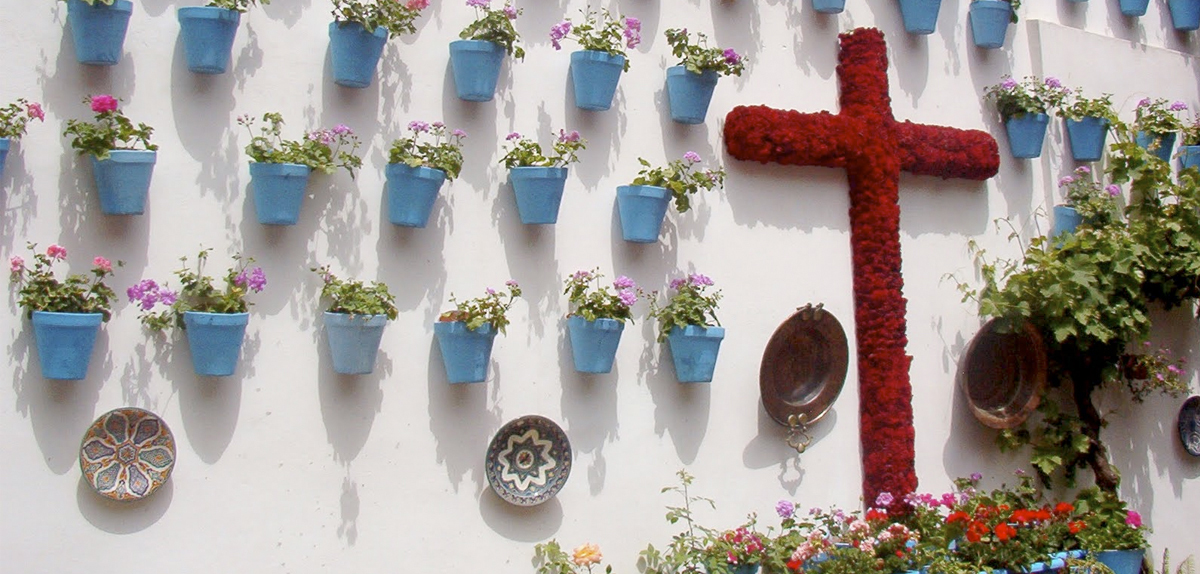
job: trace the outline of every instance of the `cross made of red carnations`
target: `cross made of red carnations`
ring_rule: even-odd
[[[735,108],[727,115],[724,134],[727,150],[733,158],[793,165],[840,167],[846,169],[851,196],[850,219],[860,404],[860,432],[864,503],[871,507],[881,492],[893,494],[897,509],[917,485],[914,458],[913,412],[906,330],[899,234],[898,182],[901,169],[915,174],[983,180],[995,175],[1000,164],[996,139],[980,131],[898,122],[892,117],[887,79],[887,54],[882,32],[876,29],[858,29],[842,35],[838,67],[841,112],[835,115],[825,112],[806,114],[757,106]]]

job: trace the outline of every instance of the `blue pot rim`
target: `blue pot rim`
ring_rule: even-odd
[[[618,196],[637,196],[661,199],[665,199],[669,197],[670,193],[668,189],[660,186],[638,185],[625,185],[617,187]]]
[[[64,312],[46,311],[36,310],[32,312],[31,320],[35,320],[44,325],[100,325],[103,321],[103,314],[98,312],[92,313]]]
[[[336,30],[340,28],[357,28],[359,32],[367,33],[365,28],[363,25],[356,22],[343,21],[335,20],[329,24],[329,31],[331,34]],[[377,26],[375,30],[368,35],[370,35],[382,38],[386,40],[388,37],[388,29],[382,26]]]
[[[400,175],[405,175],[405,172],[409,172],[407,175],[423,179],[434,179],[445,178],[447,174],[443,170],[426,166],[421,166],[413,167],[403,163],[388,163],[385,167],[385,174]]]
[[[11,143],[11,139],[7,137],[0,137],[0,150],[6,150],[10,149]]]
[[[595,50],[579,50],[571,53],[571,61],[584,60],[592,61],[600,63],[624,66],[626,60],[625,56],[617,54],[615,55],[607,52]]]
[[[681,76],[690,75],[694,76],[699,80],[709,83],[715,83],[719,80],[720,76],[715,70],[705,70],[699,73],[691,72],[683,65],[677,65],[668,68],[666,72],[668,77],[673,76]]]
[[[491,52],[504,52],[504,46],[487,40],[460,40],[451,41],[449,45],[452,51],[464,51]]]
[[[248,165],[252,176],[256,174],[263,175],[307,176],[311,173],[311,169],[308,165],[291,163],[261,162],[252,162]]]
[[[701,337],[715,339],[723,339],[725,336],[725,328],[717,326],[687,325],[685,328],[673,327],[667,336]]]
[[[623,331],[625,326],[624,322],[611,318],[599,318],[592,320],[588,320],[579,315],[570,315],[568,318],[568,324],[583,325],[588,325],[597,330],[608,331]]]
[[[565,180],[568,175],[568,167],[522,166],[518,166],[509,169],[510,178],[521,179],[560,179]]]
[[[1081,124],[1087,121],[1094,121],[1106,126],[1110,125],[1112,123],[1106,118],[1095,116],[1085,116],[1078,119],[1064,118],[1065,123]]]
[[[249,312],[235,313],[221,313],[194,311],[185,311],[184,316],[185,324],[190,320],[206,319],[205,325],[232,325],[247,324],[249,319]]]
[[[108,158],[102,160],[98,159],[93,154],[91,157],[93,161],[98,162],[125,163],[132,164],[155,164],[157,159],[157,152],[152,150],[110,150]]]
[[[468,329],[465,322],[461,321],[437,321],[434,325],[435,333],[439,333],[445,335],[452,334],[456,335],[469,334],[488,336],[494,337],[497,333],[496,329],[489,323],[482,324],[478,329],[472,330]]]
[[[974,9],[978,5],[982,9],[999,9],[1007,11],[1012,11],[1011,3],[1007,0],[972,0],[969,9]]]
[[[331,323],[337,326],[372,327],[380,327],[386,325],[389,317],[385,314],[361,314],[341,313],[325,311],[324,316],[326,323]]]
[[[222,20],[236,23],[240,22],[240,12],[236,10],[210,6],[192,6],[190,7],[180,7],[177,11],[177,17],[181,22],[186,19],[195,20]]]
[[[68,10],[72,6],[81,6],[87,9],[110,10],[121,12],[127,12],[131,13],[133,8],[133,4],[131,0],[116,0],[112,5],[98,4],[89,5],[81,0],[70,0],[68,3]]]
[[[1048,123],[1049,119],[1049,115],[1045,113],[1029,113],[1024,113],[1016,114],[1004,119],[1005,123],[1012,121],[1031,121],[1037,123]]]

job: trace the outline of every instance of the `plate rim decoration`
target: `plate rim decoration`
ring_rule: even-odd
[[[489,443],[485,458],[485,475],[490,488],[504,501],[517,506],[536,506],[553,498],[562,488],[569,477],[573,463],[573,453],[567,434],[555,421],[544,416],[533,414],[515,418],[503,425],[494,435]],[[554,460],[556,465],[550,469],[561,468],[552,477],[541,477],[542,483],[535,479],[529,479],[524,493],[501,478],[506,466],[504,456],[511,448],[511,442],[535,429],[541,431],[539,438],[529,437],[536,443],[539,439],[551,443],[543,446],[546,450],[544,456],[556,451],[559,455]]]
[[[1015,356],[1010,358],[1019,366],[1017,377],[1004,382],[1010,383],[1012,397],[1007,405],[999,408],[988,408],[977,403],[972,397],[972,385],[989,379],[985,377],[972,379],[970,365],[980,352],[984,352],[984,341],[996,341],[990,335],[1002,326],[1002,319],[992,318],[985,323],[972,339],[958,363],[958,381],[969,410],[980,423],[987,427],[1001,430],[1016,427],[1026,420],[1036,409],[1040,402],[1042,391],[1046,387],[1047,369],[1047,356],[1041,335],[1032,323],[1023,320],[1020,330],[1013,334],[1021,338],[1016,342],[1020,347]],[[1020,401],[1021,391],[1028,395],[1024,400]]]
[[[80,441],[79,462],[82,478],[95,493],[111,500],[126,502],[141,500],[150,496],[170,478],[178,457],[174,435],[163,418],[154,412],[137,407],[125,406],[110,410],[100,415],[86,428]],[[140,456],[141,448],[135,450],[130,456],[144,461],[142,466],[153,468],[153,472],[141,471],[148,483],[145,492],[140,494],[129,489],[127,485],[127,464],[116,469],[115,487],[104,489],[98,484],[98,475],[104,468],[110,468],[112,464],[101,465],[100,459],[88,453],[90,442],[101,439],[98,433],[102,433],[105,438],[109,438],[110,432],[105,428],[108,421],[116,414],[125,415],[127,423],[129,413],[138,415],[132,432],[137,433],[137,428],[143,421],[150,420],[157,422],[157,431],[138,441],[137,434],[120,442],[129,446],[150,442],[155,446],[166,449],[170,459],[161,466],[153,466]],[[116,449],[103,445],[110,453],[100,452],[104,459],[113,459],[112,463],[120,465],[119,456],[120,446]],[[124,432],[129,433],[131,429],[125,428]]]
[[[790,427],[789,417],[804,415],[803,425],[811,425],[823,417],[830,409],[844,386],[848,370],[849,345],[845,331],[838,319],[821,304],[809,304],[799,308],[779,325],[768,340],[760,364],[759,383],[761,401],[766,412],[778,424]],[[799,344],[796,340],[801,333],[817,334],[829,343],[824,349],[816,351],[824,354],[830,367],[815,396],[801,404],[788,400],[785,395],[797,387],[798,381],[788,383],[778,382],[786,376],[779,372],[778,360]],[[803,343],[811,343],[814,335],[809,335]]]
[[[1200,428],[1200,395],[1194,395],[1186,399],[1181,406],[1178,416],[1177,423],[1178,433],[1180,441],[1185,451],[1190,455],[1200,457],[1200,445],[1193,449],[1187,439],[1186,425]],[[1185,418],[1190,416],[1190,422]]]

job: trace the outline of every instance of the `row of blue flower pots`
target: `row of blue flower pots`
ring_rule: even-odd
[[[1030,159],[1040,157],[1049,123],[1049,116],[1043,113],[1014,116],[1004,121],[1012,157],[1020,159]],[[1065,119],[1064,124],[1074,161],[1087,162],[1100,160],[1105,149],[1109,124],[1104,118],[1086,117],[1079,120]],[[1177,137],[1177,133],[1155,134],[1138,131],[1134,141],[1140,146],[1147,149],[1157,143],[1153,150],[1154,155],[1167,163],[1172,157]],[[1200,146],[1190,145],[1180,147],[1180,169],[1200,166]]]

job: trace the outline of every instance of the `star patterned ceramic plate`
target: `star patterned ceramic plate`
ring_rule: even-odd
[[[537,415],[527,415],[508,422],[496,434],[489,445],[485,462],[485,473],[491,488],[504,500],[517,506],[534,506],[553,498],[564,485],[570,474],[572,462],[572,451],[565,432],[553,420]]]
[[[175,441],[169,428],[156,414],[135,407],[125,407],[113,410],[99,417],[86,431],[81,442],[80,465],[85,480],[99,495],[118,501],[138,500],[148,496],[168,480],[176,459]]]
[[[1192,396],[1185,401],[1179,413],[1178,420],[1178,427],[1180,439],[1186,451],[1193,456],[1200,456],[1200,396]]]

